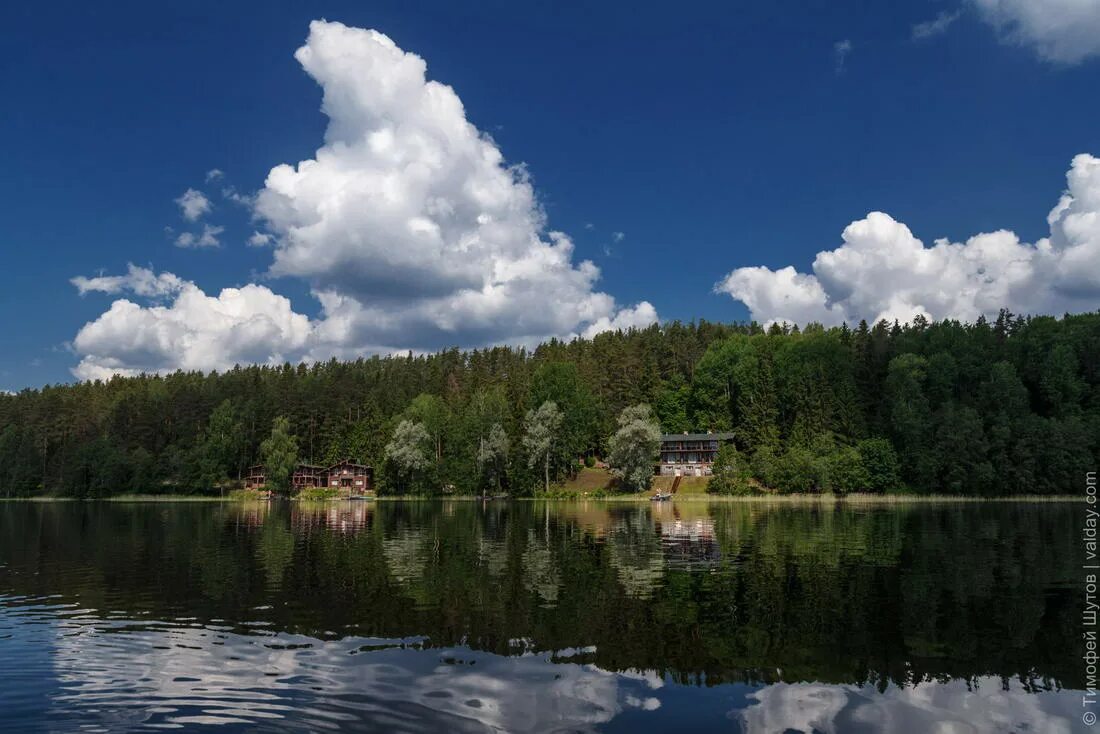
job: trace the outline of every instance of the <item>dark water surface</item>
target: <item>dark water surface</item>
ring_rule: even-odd
[[[1083,732],[1079,504],[972,504],[847,508],[752,504],[477,503],[452,501],[304,504],[0,503],[0,731],[122,731],[166,728],[219,731],[473,731],[980,732]]]

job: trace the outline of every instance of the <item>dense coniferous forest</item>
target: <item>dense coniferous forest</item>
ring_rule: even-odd
[[[564,342],[551,341],[531,350],[507,347],[272,367],[244,366],[222,374],[180,373],[51,386],[0,397],[0,495],[98,497],[129,492],[203,494],[223,492],[254,462],[277,417],[287,417],[301,460],[319,464],[353,456],[377,467],[381,491],[475,493],[492,486],[527,495],[542,487],[544,463],[529,460],[524,439],[527,412],[553,400],[563,414],[548,461],[555,481],[573,474],[585,457],[603,456],[622,409],[648,403],[664,431],[731,430],[737,438],[722,459],[754,491],[904,491],[977,495],[1073,493],[1100,463],[1100,314],[1023,318],[1004,312],[995,321],[886,323],[838,328],[676,323]],[[408,476],[395,470],[386,450],[401,422],[418,423],[426,461]]]

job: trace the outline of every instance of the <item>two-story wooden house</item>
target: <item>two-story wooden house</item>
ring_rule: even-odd
[[[373,469],[369,466],[356,462],[351,459],[346,459],[328,467],[302,463],[295,468],[291,478],[291,489],[296,490],[313,487],[331,487],[345,490],[351,494],[363,494],[374,490]],[[259,464],[250,466],[244,480],[246,489],[264,489],[267,483],[267,475],[264,465]]]
[[[356,462],[349,458],[335,464],[325,470],[329,487],[333,487],[348,490],[353,494],[361,494],[373,490],[374,486],[373,477],[373,469],[366,465]]]
[[[714,433],[708,432],[701,433],[664,434],[661,438],[659,461],[655,471],[658,475],[679,476],[710,476],[720,445],[733,439],[733,433]]]

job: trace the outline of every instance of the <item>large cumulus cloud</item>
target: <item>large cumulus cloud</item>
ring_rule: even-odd
[[[184,369],[224,369],[236,363],[274,363],[290,360],[505,343],[528,344],[551,337],[591,336],[603,330],[647,326],[658,318],[648,301],[624,308],[595,288],[601,272],[591,261],[574,262],[574,244],[566,234],[550,230],[524,167],[508,165],[494,142],[468,122],[461,100],[450,87],[427,79],[424,59],[402,50],[383,33],[316,21],[296,58],[323,89],[323,111],[330,118],[323,145],[311,160],[273,167],[254,201],[254,214],[265,230],[253,233],[249,245],[272,245],[271,276],[306,280],[321,306],[320,317],[311,321],[268,287],[254,284],[208,296],[197,284],[132,266],[126,275],[73,278],[80,292],[130,293],[149,302],[122,299],[80,330],[72,345],[81,360],[73,373],[82,378]],[[211,208],[203,194],[190,190],[178,201],[186,218],[196,220]]]
[[[524,168],[507,165],[497,145],[468,121],[462,102],[451,87],[427,79],[425,60],[401,49],[383,33],[314,21],[306,44],[295,57],[324,90],[323,111],[330,118],[324,144],[311,160],[272,168],[254,208],[275,240],[271,275],[306,279],[320,298],[327,321],[324,334],[342,347],[363,344],[430,349],[449,345],[522,341],[583,331],[597,323],[650,323],[657,317],[647,302],[620,314],[612,297],[594,289],[600,270],[590,261],[575,263],[573,242],[565,234],[545,231],[545,218]]]
[[[873,322],[881,319],[907,321],[914,317],[971,319],[995,314],[1003,306],[1020,313],[1059,313],[1097,309],[1100,304],[1100,159],[1087,154],[1076,155],[1067,174],[1068,188],[1048,216],[1049,236],[1029,245],[1008,229],[979,234],[959,243],[940,238],[927,248],[904,224],[881,212],[873,212],[844,229],[841,247],[816,254],[811,273],[798,273],[792,266],[774,270],[758,266],[733,269],[715,288],[746,304],[756,320],[767,323],[782,321],[804,324],[813,320],[829,325],[866,319]]]

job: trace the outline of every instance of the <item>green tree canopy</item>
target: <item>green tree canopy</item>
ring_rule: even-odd
[[[652,482],[654,466],[660,446],[661,431],[649,405],[640,404],[623,409],[618,418],[618,428],[608,441],[609,452],[608,461],[614,474],[621,479],[626,488],[637,491],[648,490]]]
[[[741,453],[733,443],[725,443],[719,449],[712,470],[712,474],[707,484],[707,492],[715,494],[732,495],[747,495],[759,493],[758,487],[751,481],[752,474],[749,464],[743,457]]]
[[[198,463],[200,470],[200,481],[205,486],[223,485],[231,474],[240,474],[243,443],[242,428],[231,401],[225,399],[212,412],[199,449]]]
[[[525,433],[523,442],[528,458],[528,466],[533,467],[541,463],[543,467],[544,491],[549,492],[551,476],[551,463],[558,440],[558,436],[565,418],[554,401],[546,401],[536,409],[529,410],[524,423]]]
[[[291,434],[289,421],[286,417],[280,416],[273,420],[270,436],[261,443],[260,450],[261,461],[264,465],[267,485],[276,492],[285,493],[290,490],[292,475],[299,461],[297,438]]]
[[[433,448],[431,435],[425,426],[420,422],[403,418],[398,424],[390,441],[386,444],[385,455],[388,466],[392,468],[399,490],[404,492],[425,490],[428,477],[428,471],[434,463],[431,457]]]
[[[477,462],[487,486],[500,490],[507,474],[507,466],[510,443],[506,432],[499,423],[494,423],[491,428],[487,437],[480,439],[477,457]]]

